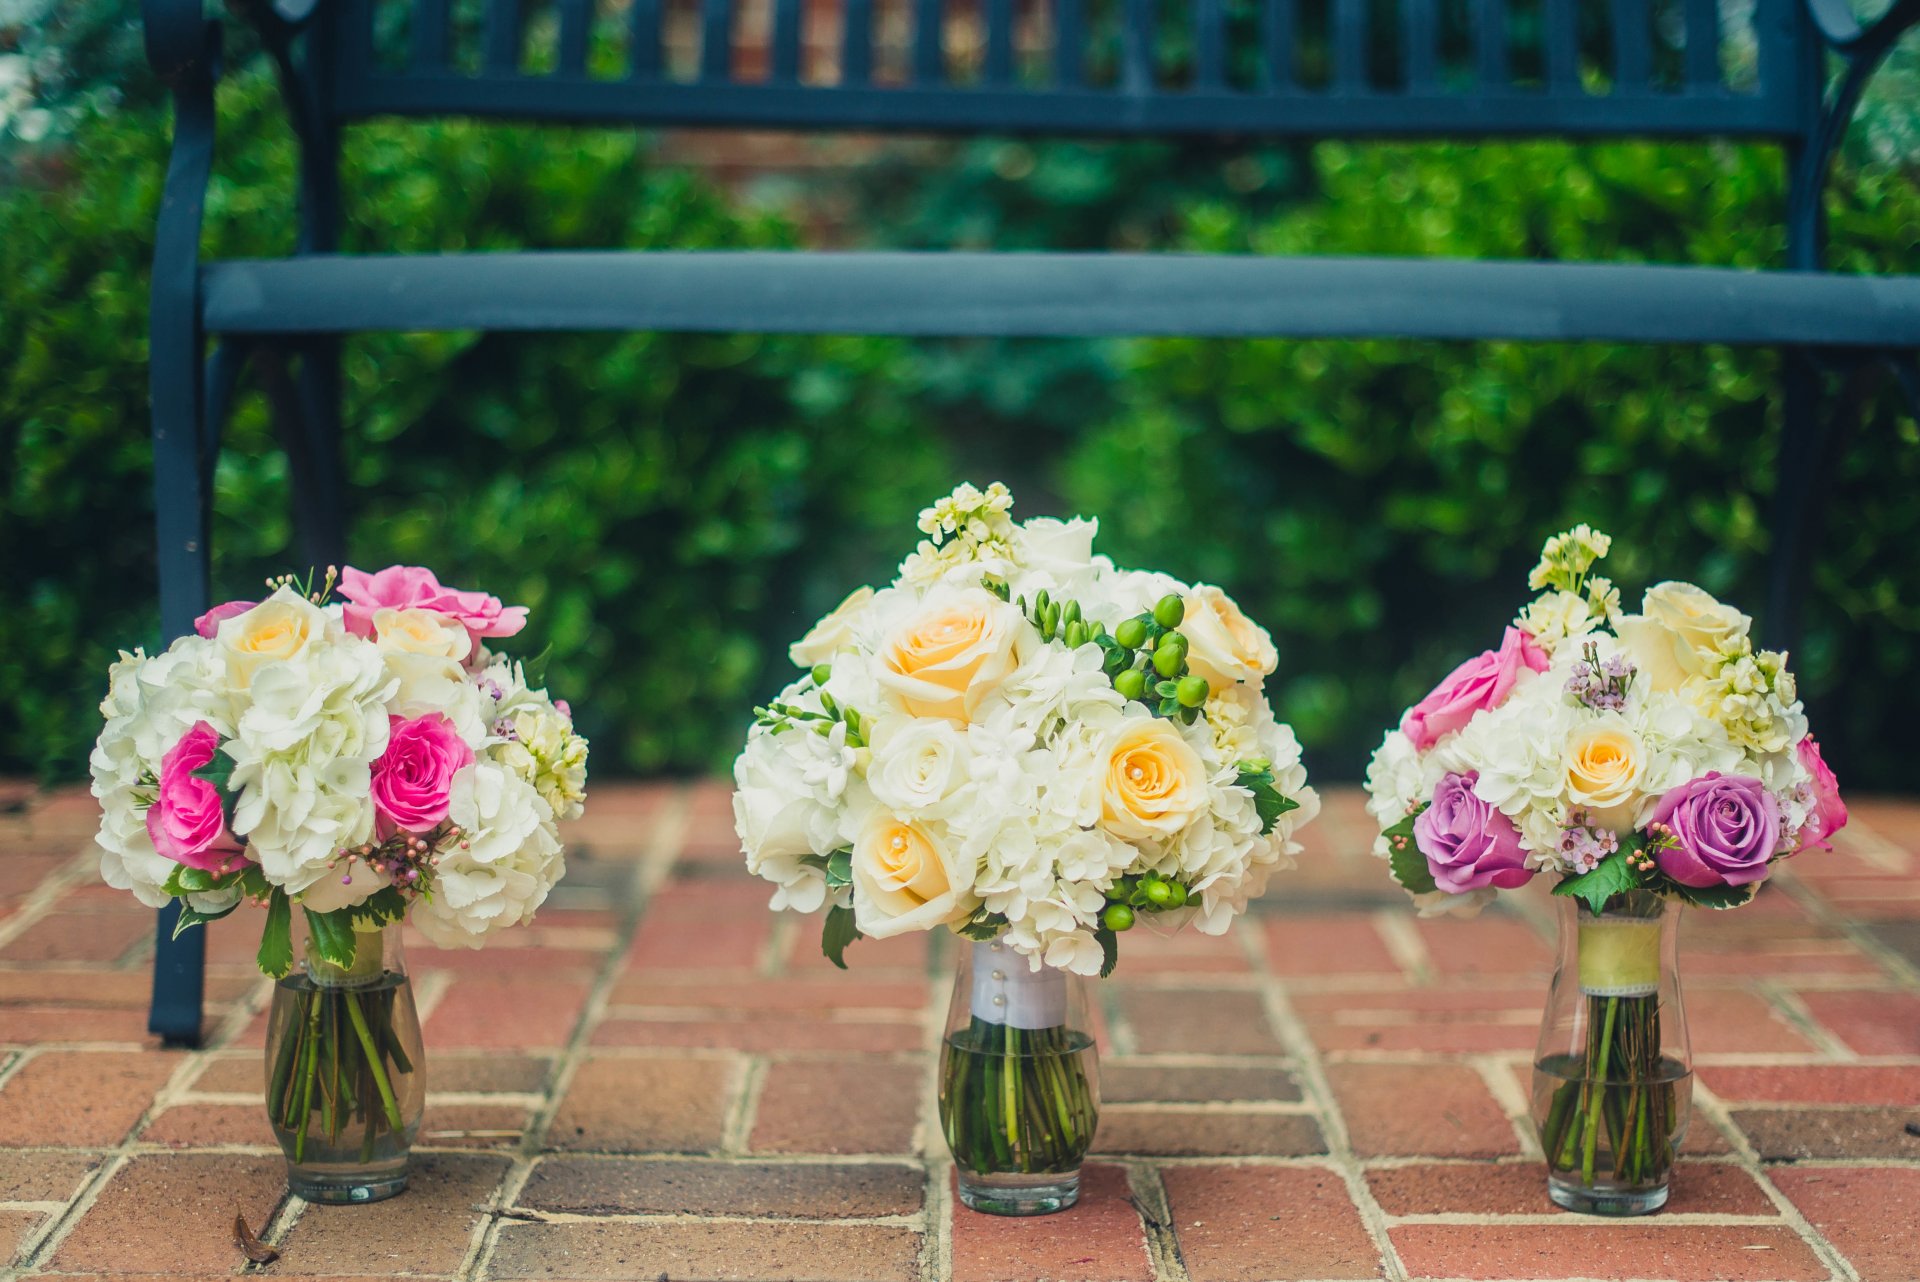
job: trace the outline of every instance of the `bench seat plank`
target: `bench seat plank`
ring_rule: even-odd
[[[651,330],[1022,336],[1170,335],[1715,343],[1920,348],[1920,277],[1767,272],[1715,267],[1496,261],[1154,254],[980,253],[593,252],[555,251],[405,256],[317,256],[211,262],[201,269],[205,325],[215,333],[344,333],[374,330],[640,331]]]

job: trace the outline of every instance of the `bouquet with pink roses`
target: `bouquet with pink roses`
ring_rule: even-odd
[[[102,805],[98,842],[104,880],[155,907],[180,900],[179,931],[226,916],[248,901],[265,910],[258,967],[278,979],[294,970],[293,910],[298,906],[307,926],[306,971],[322,988],[344,976],[380,976],[380,930],[405,918],[436,944],[478,946],[494,931],[529,920],[565,870],[556,823],[582,811],[587,751],[564,702],[551,700],[527,665],[491,651],[488,644],[521,632],[527,613],[485,593],[445,588],[428,569],[397,566],[375,573],[328,570],[323,583],[269,580],[267,599],[218,605],[161,654],[124,653],[111,669],[102,730],[90,758],[94,794]],[[381,1047],[392,1036],[351,992],[340,1023],[308,1019],[313,1035],[293,1039],[272,1105],[275,1123],[297,1127],[304,1145],[316,1073],[323,1064],[336,1080],[322,1082],[322,1105],[384,1100],[386,1120],[399,1129],[383,1054],[355,1061],[358,1047]],[[357,1095],[349,1078],[357,1069],[368,1089]]]
[[[1506,629],[1499,646],[1461,664],[1387,733],[1368,770],[1369,809],[1382,829],[1375,849],[1424,913],[1475,912],[1499,892],[1518,889],[1540,873],[1558,878],[1552,892],[1583,904],[1593,924],[1580,965],[1595,1036],[1579,1041],[1597,1077],[1659,1073],[1658,924],[1671,901],[1722,909],[1748,902],[1778,862],[1827,841],[1846,821],[1846,809],[1809,728],[1785,654],[1753,646],[1750,618],[1689,583],[1663,582],[1646,591],[1639,614],[1623,614],[1617,589],[1593,571],[1612,540],[1583,524],[1548,540],[1529,583],[1539,594]],[[1612,1135],[1618,1175],[1625,1180],[1670,1158],[1658,1108],[1649,1140],[1645,1100],[1601,1091],[1570,1101],[1564,1096],[1543,1137],[1551,1162],[1574,1163],[1590,1185],[1607,1130],[1595,1118],[1642,1126],[1641,1136]],[[1611,929],[1631,919],[1644,930]]]

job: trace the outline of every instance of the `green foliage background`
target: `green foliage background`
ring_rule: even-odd
[[[747,707],[779,678],[784,644],[855,582],[881,577],[911,545],[913,512],[959,478],[1014,483],[1023,511],[1096,513],[1117,558],[1227,585],[1274,631],[1284,659],[1275,694],[1323,777],[1354,777],[1384,724],[1463,655],[1488,645],[1517,606],[1540,538],[1581,518],[1615,533],[1614,577],[1628,587],[1683,576],[1758,608],[1777,427],[1777,359],[1768,353],[1642,347],[1240,342],[942,342],[673,335],[547,337],[442,335],[357,338],[347,356],[353,560],[367,566],[414,560],[533,607],[532,648],[554,641],[553,683],[583,717],[601,771],[712,768],[735,749]],[[1779,158],[1757,147],[1664,145],[1324,146],[1310,150],[986,142],[903,146],[865,169],[851,195],[853,233],[875,244],[1565,257],[1771,265],[1781,261]],[[105,665],[116,647],[154,640],[145,375],[145,270],[167,139],[164,109],[136,73],[109,88],[82,71],[44,86],[54,129],[32,146],[1,140],[0,373],[0,717],[21,731],[0,742],[0,771],[70,776],[82,769]],[[450,124],[372,124],[348,135],[349,249],[775,246],[796,243],[795,222],[654,161],[652,143],[631,133]],[[1797,662],[1848,781],[1910,788],[1900,728],[1920,710],[1911,686],[1919,583],[1916,428],[1881,387],[1836,476],[1809,638]],[[208,254],[282,253],[291,242],[291,143],[266,76],[243,56],[222,97],[221,169],[209,202]],[[1920,221],[1910,114],[1880,104],[1834,187],[1834,261],[1849,270],[1916,271]],[[217,479],[216,591],[239,596],[292,556],[284,469],[259,395],[243,397]],[[70,7],[66,45],[125,71],[125,0]],[[800,189],[800,206],[850,194]]]

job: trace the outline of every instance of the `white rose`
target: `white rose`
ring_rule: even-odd
[[[239,690],[248,689],[257,673],[267,666],[296,660],[327,635],[329,619],[325,611],[290,587],[282,586],[265,601],[242,613],[220,621],[215,640],[225,658],[231,686]]]
[[[970,755],[966,739],[950,722],[937,718],[915,718],[894,714],[879,718],[873,725],[870,743],[872,754],[866,778],[876,798],[895,813],[908,816],[931,815],[952,809],[957,794],[969,783]]]
[[[1706,675],[1724,658],[1744,651],[1753,620],[1736,609],[1721,602],[1693,584],[1669,581],[1651,587],[1644,596],[1641,615],[1621,617],[1615,629],[1654,691],[1667,692],[1679,689],[1688,679]]]
[[[871,587],[863,586],[848,596],[831,612],[817,623],[801,640],[789,648],[790,659],[798,667],[809,668],[828,661],[851,640],[853,626],[870,604],[875,594]]]
[[[794,737],[814,737],[807,732],[789,731],[781,735],[755,734],[735,763],[733,804],[736,826],[749,872],[778,886],[773,907],[809,912],[823,906],[826,886],[822,870],[800,861],[810,856],[830,853],[839,847],[835,813],[818,802],[797,761],[778,740]]]
[[[969,916],[975,907],[973,870],[937,825],[907,822],[878,809],[866,821],[853,845],[851,871],[856,922],[864,936],[883,938],[954,922]]]
[[[472,651],[472,638],[465,626],[444,614],[420,608],[397,609],[382,608],[375,611],[372,618],[375,644],[384,653],[419,655],[465,661]]]
[[[1188,666],[1192,672],[1205,678],[1216,690],[1241,682],[1257,686],[1277,668],[1278,656],[1267,631],[1249,619],[1232,599],[1217,587],[1198,585],[1185,596],[1185,615],[1179,629],[1189,642]]]

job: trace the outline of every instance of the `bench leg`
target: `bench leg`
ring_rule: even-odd
[[[1827,394],[1827,374],[1803,352],[1787,351],[1784,355],[1784,423],[1772,520],[1765,640],[1769,647],[1792,653],[1803,641],[1806,605],[1826,511],[1825,498],[1843,442],[1861,419],[1874,374],[1872,362],[1863,362],[1837,378],[1838,392]]]

